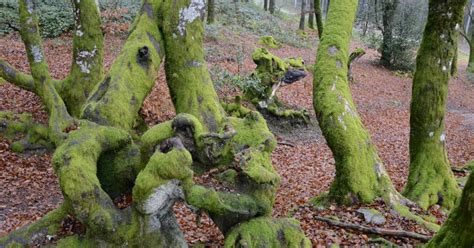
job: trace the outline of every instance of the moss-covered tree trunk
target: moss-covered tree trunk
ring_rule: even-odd
[[[394,19],[397,7],[399,3],[399,0],[385,0],[383,3],[383,24],[382,37],[383,35],[381,53],[382,55],[380,60],[382,65],[390,67],[392,63],[392,47],[393,33]]]
[[[299,28],[300,30],[304,30],[305,24],[305,18],[306,14],[305,12],[306,4],[306,0],[302,0],[301,3],[300,17]]]
[[[320,0],[314,0],[314,10],[316,19],[316,23],[318,31],[318,35],[320,38],[322,37],[323,29],[322,15],[321,8]]]
[[[408,180],[404,193],[408,198],[416,202],[425,209],[434,204],[438,204],[450,209],[454,204],[460,193],[457,183],[450,168],[446,148],[445,117],[449,78],[456,45],[458,38],[457,25],[462,22],[463,12],[466,0],[430,0],[428,19],[420,48],[417,55],[416,68],[412,89],[412,99],[410,109],[410,142],[409,146],[410,158],[410,168]]]
[[[333,1],[329,10],[328,17],[318,51],[314,74],[313,103],[319,124],[335,159],[336,165],[336,176],[330,188],[329,198],[339,203],[350,204],[371,202],[378,197],[382,197],[389,202],[396,201],[398,194],[393,187],[382,162],[377,154],[375,147],[358,114],[352,99],[347,79],[349,54],[349,48],[352,32],[352,28],[357,8],[358,0],[350,0],[346,1]]]
[[[203,50],[203,18],[206,7],[204,0],[145,0],[122,50],[107,75],[103,76],[102,53],[102,39],[96,1],[89,0],[75,1],[76,25],[74,44],[74,60],[70,76],[64,81],[52,80],[45,60],[38,29],[36,12],[32,0],[20,0],[21,35],[25,44],[32,75],[21,73],[6,62],[0,60],[0,77],[36,94],[41,98],[49,114],[48,127],[29,124],[28,119],[9,113],[0,113],[1,132],[19,131],[38,136],[41,141],[56,146],[52,161],[64,198],[62,206],[31,225],[22,228],[0,239],[0,247],[17,247],[48,244],[50,237],[54,237],[59,247],[187,247],[186,242],[171,208],[178,201],[184,201],[193,208],[208,214],[226,237],[225,247],[234,247],[239,244],[253,244],[264,247],[310,247],[310,243],[293,219],[274,219],[270,217],[280,178],[272,166],[270,154],[276,145],[275,138],[267,128],[265,120],[256,112],[245,110],[240,117],[228,117],[221,106],[208,72]],[[153,86],[161,63],[166,55],[166,78],[177,114],[174,119],[149,128],[143,125],[138,113],[146,96]],[[60,236],[58,232],[62,221],[70,215],[84,226],[85,233],[69,236]],[[198,184],[192,179],[195,174],[211,171],[210,175],[228,190]],[[113,199],[123,194],[132,194],[133,204],[121,210],[114,204]],[[75,86],[84,94],[75,94]],[[253,235],[263,230],[262,235]]]
[[[426,247],[431,248],[465,247],[474,247],[474,237],[473,233],[474,227],[474,173],[472,173],[469,178],[462,193],[461,199],[455,208],[451,212],[447,220],[439,231],[427,245]]]

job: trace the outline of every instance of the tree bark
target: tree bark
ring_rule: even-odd
[[[449,164],[446,148],[445,119],[445,113],[451,65],[454,55],[458,34],[455,26],[462,22],[464,6],[467,0],[456,0],[450,1],[434,0],[430,3],[427,23],[416,61],[416,70],[413,81],[412,92],[412,99],[410,107],[410,142],[409,146],[410,158],[410,168],[408,180],[404,193],[408,198],[418,203],[422,208],[427,209],[430,205],[438,204],[451,209],[459,196],[460,192]]]
[[[71,72],[70,78],[76,78],[79,89],[95,82],[90,96],[81,107],[81,98],[69,98],[72,105],[76,100],[81,110],[79,117],[70,115],[58,90],[70,82],[52,80],[45,61],[38,29],[37,15],[32,0],[20,0],[21,35],[25,45],[32,75],[22,74],[5,62],[0,62],[0,75],[11,82],[39,95],[51,116],[47,127],[35,128],[56,146],[52,161],[65,200],[61,207],[29,226],[20,229],[0,239],[0,246],[32,246],[38,239],[47,240],[50,235],[55,236],[64,218],[72,216],[85,227],[85,234],[59,238],[57,245],[65,247],[129,246],[136,247],[183,247],[187,246],[172,209],[175,202],[184,201],[194,208],[207,212],[222,232],[229,238],[224,244],[231,247],[240,242],[240,236],[231,233],[253,233],[253,227],[273,231],[264,235],[246,237],[245,242],[279,244],[280,232],[292,234],[286,245],[310,247],[309,241],[294,220],[276,220],[270,217],[280,179],[271,163],[271,154],[277,143],[261,115],[253,111],[243,111],[240,117],[227,116],[220,104],[209,75],[202,46],[204,29],[202,19],[206,7],[203,0],[145,0],[125,44],[105,79],[100,78],[102,63],[96,56],[102,56],[100,49],[102,38],[92,34],[100,25],[96,9],[96,1],[83,0],[75,4],[80,18],[93,18],[76,23],[75,48],[80,48],[74,57],[77,73]],[[145,131],[143,135],[135,131],[140,107],[153,86],[162,60],[166,53],[165,69],[168,85],[177,114],[174,119],[157,125]],[[193,180],[194,168],[209,173],[231,191],[225,191],[197,184]],[[133,204],[125,209],[118,209],[111,199],[127,192],[132,192]],[[0,121],[8,128],[19,123],[4,121],[12,117],[0,112]],[[94,50],[87,50],[90,44],[94,44]],[[94,79],[87,78],[95,70]]]
[[[354,204],[360,202],[368,203],[381,196],[389,202],[395,201],[398,196],[372,142],[369,134],[364,127],[353,102],[348,84],[347,75],[348,71],[349,47],[358,0],[349,0],[347,1],[334,1],[331,6],[322,39],[318,49],[317,60],[314,73],[313,104],[320,127],[333,154],[336,164],[336,175],[329,192],[329,198],[343,204]]]
[[[393,57],[392,47],[393,33],[394,19],[397,7],[399,3],[399,0],[385,0],[383,3],[383,26],[382,35],[383,37],[381,54],[382,52],[381,60],[381,64],[388,67],[392,66],[392,55]]]
[[[323,25],[322,18],[321,7],[320,0],[314,0],[314,9],[316,20],[317,27],[318,31],[318,37],[321,38],[323,33]]]
[[[441,229],[427,245],[428,248],[461,247],[472,247],[474,244],[474,235],[471,234],[474,229],[474,173],[471,173],[463,191],[460,201],[452,211]]]
[[[207,23],[210,24],[214,23],[215,21],[215,13],[214,15],[215,9],[215,0],[208,0],[207,5]]]
[[[276,9],[276,0],[269,0],[269,11],[271,14],[275,14],[274,13]]]
[[[309,0],[310,6],[310,12],[308,18],[308,26],[310,29],[314,29],[315,28],[314,23],[315,12],[314,14],[313,11],[315,10],[314,6],[314,2],[313,0]]]
[[[264,2],[264,11],[268,11],[269,9],[268,10],[269,0],[263,0]]]
[[[301,3],[301,8],[300,17],[299,28],[300,30],[304,30],[305,24],[305,14],[306,0],[302,0]]]

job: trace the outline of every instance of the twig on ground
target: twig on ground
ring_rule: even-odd
[[[348,223],[332,220],[328,218],[317,216],[315,216],[314,219],[325,222],[330,225],[355,230],[366,233],[382,235],[386,236],[410,238],[426,242],[432,238],[428,236],[412,232],[405,231],[401,230],[393,230],[381,228],[365,226],[356,224]]]

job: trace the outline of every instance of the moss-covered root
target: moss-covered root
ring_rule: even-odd
[[[353,81],[352,70],[352,64],[353,62],[361,57],[366,54],[366,51],[362,48],[357,48],[350,54],[349,58],[348,67],[348,79],[351,83]]]
[[[67,215],[67,209],[65,205],[61,205],[58,209],[52,211],[43,217],[39,220],[29,225],[23,227],[17,230],[12,232],[8,235],[0,238],[0,247],[31,247],[42,243],[43,240],[48,240],[48,236],[54,237],[59,229],[62,221]]]
[[[154,84],[161,61],[164,55],[163,45],[161,35],[157,26],[157,18],[160,5],[160,1],[144,1],[141,12],[137,16],[131,33],[122,49],[121,53],[112,66],[109,73],[102,82],[96,86],[84,107],[82,114],[83,118],[93,121],[100,124],[130,129],[137,126],[138,113],[142,103]]]
[[[59,179],[60,186],[66,201],[72,203],[72,211],[75,217],[81,222],[86,225],[89,231],[109,241],[113,241],[116,238],[114,233],[117,229],[118,225],[122,220],[121,216],[107,193],[102,190],[100,182],[97,176],[97,162],[101,154],[109,150],[115,149],[118,150],[131,142],[131,138],[126,132],[113,128],[91,125],[93,126],[85,126],[75,131],[71,132],[63,144],[57,148],[52,160],[55,171]]]
[[[273,115],[278,118],[287,119],[291,120],[291,123],[303,125],[305,124],[309,124],[310,122],[309,112],[305,109],[300,110],[290,109],[286,107],[281,103],[277,102],[279,100],[275,99],[274,100],[274,101],[269,104],[266,108],[261,108],[259,105],[259,109],[265,110],[265,109],[269,112],[268,113]]]
[[[243,247],[249,247],[276,248],[280,247],[284,248],[289,247],[296,247],[307,248],[311,247],[311,243],[299,226],[299,222],[294,219],[276,219],[269,217],[259,217],[246,222],[244,222],[231,229],[227,235],[226,235],[224,247],[226,248]]]
[[[165,41],[166,58],[165,65],[167,82],[170,89],[170,93],[177,113],[188,113],[193,115],[198,118],[206,130],[214,132],[218,130],[225,114],[220,104],[208,71],[207,65],[204,59],[203,44],[203,25],[202,20],[205,7],[205,0],[178,0],[176,1],[165,1],[162,11],[160,23]]]
[[[450,214],[447,221],[444,224],[441,229],[427,245],[428,248],[461,247],[474,247],[474,237],[473,233],[474,227],[474,173],[471,173],[458,204]]]
[[[16,114],[9,112],[0,112],[0,133],[6,138],[12,141],[11,148],[14,152],[23,152],[27,150],[48,149],[52,148],[53,146],[49,139],[49,131],[47,127],[40,124],[34,123],[31,114],[23,113],[25,114]],[[20,140],[16,138],[20,136]]]
[[[423,38],[416,60],[416,70],[413,82],[410,121],[410,171],[406,188],[404,193],[407,197],[416,202],[425,209],[434,204],[439,204],[447,208],[452,208],[460,192],[454,177],[450,169],[445,143],[446,137],[445,130],[445,114],[451,65],[453,59],[458,38],[457,28],[463,17],[463,9],[467,0],[455,0],[447,2],[442,0],[435,0],[430,2],[428,19]]]
[[[104,70],[103,65],[103,35],[100,26],[101,23],[99,10],[95,0],[83,0],[79,1],[73,1],[75,21],[76,25],[74,33],[73,44],[73,59],[69,76],[64,81],[60,93],[68,109],[72,116],[79,117],[82,107],[86,101],[94,87],[103,77]]]
[[[313,104],[320,127],[335,159],[336,165],[336,176],[329,193],[329,197],[339,203],[351,204],[359,202],[370,203],[378,196],[390,201],[396,200],[398,194],[394,188],[372,142],[369,134],[366,130],[357,112],[351,96],[347,78],[349,53],[349,47],[358,0],[348,0],[346,1],[334,1],[329,9],[328,18],[318,51],[318,57],[314,73]]]

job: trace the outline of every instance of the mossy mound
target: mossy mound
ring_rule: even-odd
[[[226,236],[224,247],[228,248],[233,247],[307,247],[311,247],[311,243],[304,233],[301,229],[297,220],[288,218],[282,219],[276,219],[269,217],[260,217],[240,224],[233,228]]]
[[[269,48],[277,49],[282,47],[282,44],[273,38],[273,36],[264,36],[260,37],[258,44],[266,46]]]

